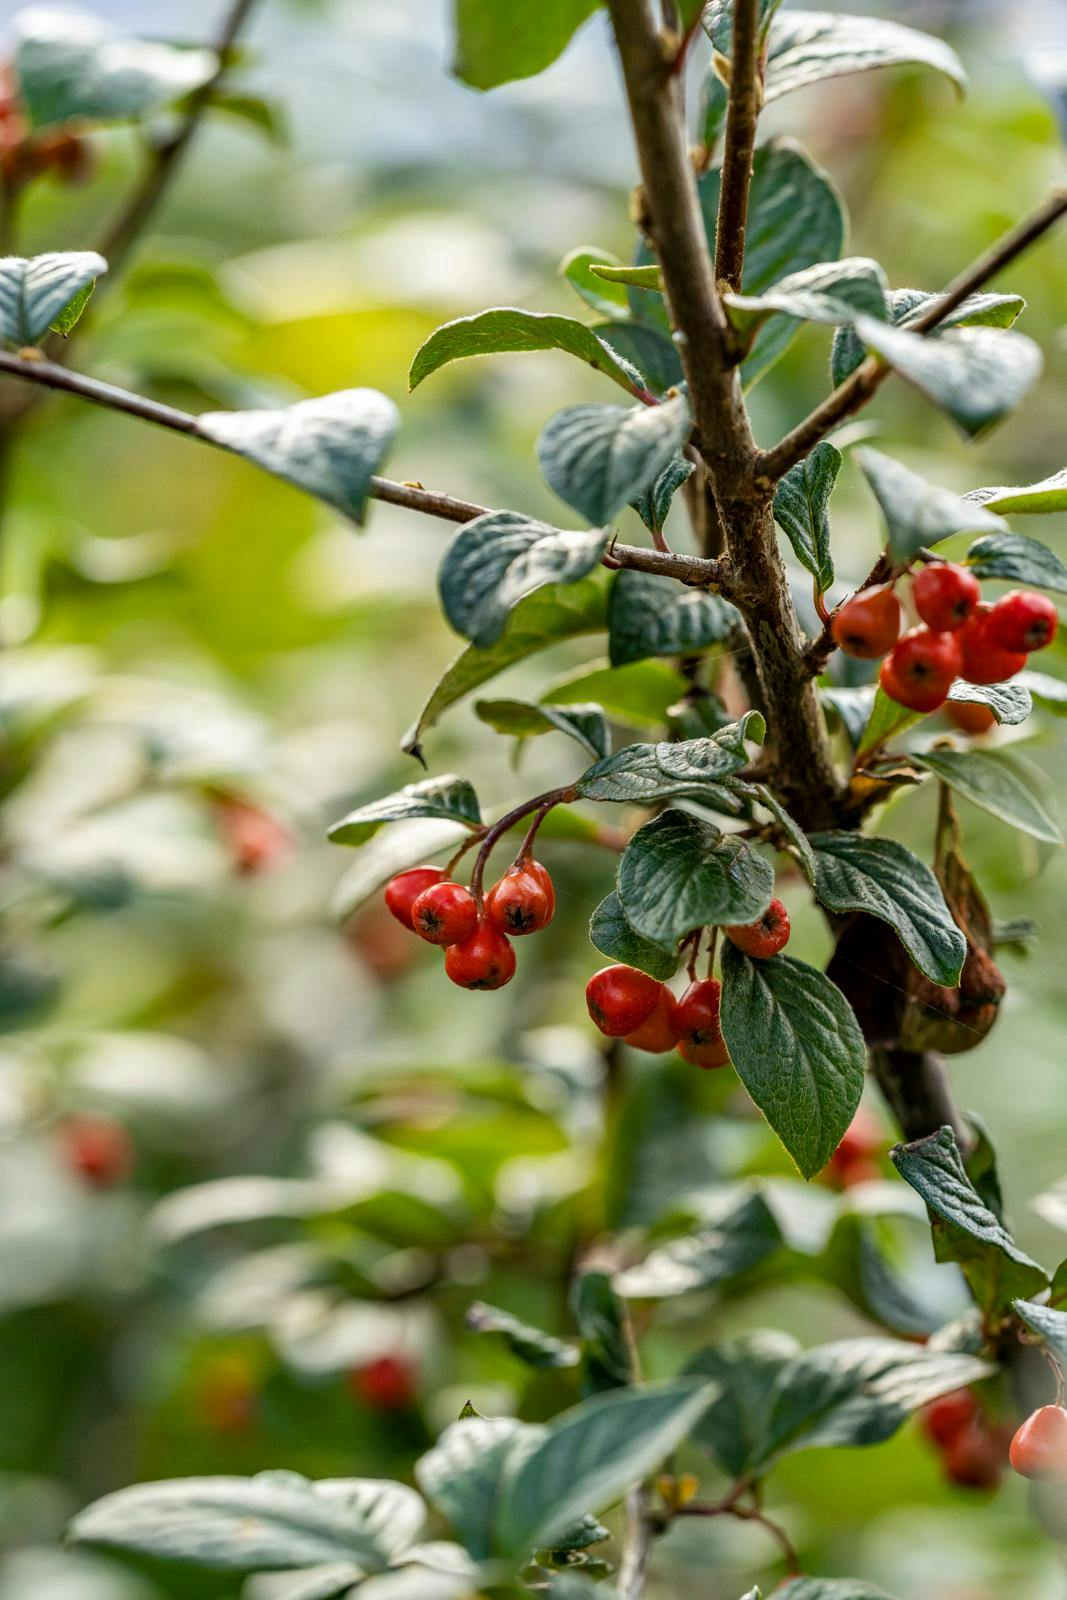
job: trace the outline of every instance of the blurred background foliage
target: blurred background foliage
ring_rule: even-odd
[[[804,1216],[784,1156],[729,1083],[646,1057],[606,1066],[585,1021],[581,987],[597,961],[583,924],[609,885],[612,858],[564,838],[547,845],[562,913],[500,995],[466,995],[443,982],[435,952],[404,937],[374,902],[345,917],[346,853],[323,842],[327,821],[417,775],[398,740],[456,646],[435,605],[434,570],[449,529],[381,505],[358,537],[320,506],[235,460],[69,400],[48,400],[5,462],[0,597],[0,764],[5,792],[0,1002],[0,1538],[8,1549],[0,1596],[116,1600],[232,1592],[225,1579],[147,1579],[55,1547],[69,1513],[95,1495],[138,1478],[286,1466],[312,1474],[400,1476],[462,1404],[546,1417],[575,1397],[567,1371],[530,1374],[497,1341],[464,1330],[466,1307],[481,1298],[564,1332],[568,1270],[611,1227],[627,1242],[692,1197],[753,1172],[780,1174],[782,1209]],[[556,267],[570,247],[595,243],[626,257],[632,150],[602,18],[543,77],[480,97],[451,79],[445,0],[264,0],[250,35],[245,78],[278,106],[284,134],[213,116],[125,276],[100,293],[79,365],[190,409],[265,404],[366,383],[396,398],[404,421],[389,471],[488,504],[565,516],[535,470],[534,439],[553,408],[603,394],[603,381],[556,354],[454,365],[407,398],[405,373],[416,346],[440,322],[496,303],[575,311]],[[770,112],[830,169],[851,210],[851,251],[880,258],[895,284],[937,288],[1065,174],[1057,126],[1018,64],[1022,45],[1063,22],[1026,6],[931,2],[877,8],[952,38],[974,76],[966,103],[934,77],[899,72],[836,81]],[[875,1451],[803,1454],[775,1475],[777,1508],[816,1571],[863,1571],[906,1600],[1049,1600],[1058,1553],[1034,1531],[1018,1479],[987,1506],[945,1484],[915,1425]],[[1067,862],[968,809],[965,844],[999,918],[1035,917],[1043,936],[1030,955],[1005,955],[1011,993],[993,1036],[952,1068],[959,1096],[994,1128],[1016,1230],[1023,1247],[1052,1262],[1063,1252],[1054,1206],[1029,1203],[1064,1174]],[[1028,297],[1024,328],[1048,353],[1038,398],[976,448],[897,384],[885,388],[871,426],[924,477],[957,488],[1036,480],[1064,466],[1066,242],[1056,236],[998,284]],[[859,1309],[797,1260],[666,1309],[645,1341],[646,1369],[661,1376],[722,1331],[775,1324],[809,1341],[872,1328]],[[141,157],[135,135],[93,134],[94,173],[83,187],[35,184],[20,224],[19,251],[89,248]],[[553,736],[510,756],[464,703],[427,739],[431,769],[468,772],[489,805],[568,778],[579,758]],[[733,1600],[769,1560],[758,1528],[685,1524],[663,1544],[659,1593]],[[769,442],[825,391],[828,334],[809,327],[753,398],[757,431]],[[841,590],[866,572],[881,539],[870,499],[846,466],[833,521]],[[140,33],[210,36],[212,7],[141,4],[96,7]],[[503,682],[518,696],[598,657],[596,638],[532,659]],[[952,1269],[933,1270],[923,1230],[902,1222],[894,1248],[951,1315]],[[1020,744],[1061,792],[1067,767],[1044,714],[996,738]],[[801,884],[786,884],[798,954],[822,962],[828,938]],[[94,1182],[88,1117],[126,1132],[115,1183]],[[894,807],[893,830],[928,854],[933,798],[923,793]],[[646,675],[650,725],[678,688],[665,665]],[[1061,525],[1034,529],[1067,558]],[[1041,665],[1063,673],[1067,639]]]

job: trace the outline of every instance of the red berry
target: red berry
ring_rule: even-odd
[[[417,1374],[413,1363],[399,1356],[383,1355],[365,1364],[351,1369],[346,1378],[354,1396],[371,1409],[382,1412],[395,1412],[409,1409],[414,1403],[417,1396]]]
[[[599,1030],[608,1037],[624,1037],[639,1028],[653,1013],[664,987],[659,981],[632,967],[617,963],[600,970],[586,984],[586,1001],[590,1016]]]
[[[678,1041],[678,1031],[676,1023],[677,1002],[669,989],[660,984],[660,992],[653,1010],[646,1020],[634,1031],[625,1035],[625,1043],[632,1048],[656,1054],[662,1054],[674,1049]]]
[[[1043,648],[1052,642],[1058,626],[1058,615],[1054,604],[1046,596],[1030,591],[1010,591],[997,602],[989,613],[988,634],[994,645],[1008,652],[1029,653]]]
[[[292,850],[293,840],[288,828],[273,815],[260,807],[236,796],[224,796],[216,802],[219,828],[236,870],[244,875],[253,875],[268,869]]]
[[[719,1020],[721,993],[721,984],[713,979],[692,982],[678,1003],[676,1021],[679,1037],[689,1044],[700,1046],[712,1044],[722,1039]]]
[[[961,666],[961,650],[956,634],[946,632],[936,633],[924,627],[913,630],[900,639],[882,666],[880,674],[881,687],[892,699],[912,710],[929,713],[942,705]]]
[[[1003,1462],[1003,1451],[999,1437],[976,1419],[964,1426],[951,1440],[944,1450],[943,1467],[946,1478],[957,1486],[978,1489],[994,1489],[1000,1481]]]
[[[916,609],[921,620],[934,632],[953,631],[963,626],[980,602],[981,592],[979,582],[969,570],[949,562],[928,564],[914,575],[912,593]]]
[[[541,931],[552,918],[552,907],[541,880],[527,869],[513,867],[489,891],[486,897],[486,910],[497,926],[510,935],[521,936]]]
[[[924,1433],[931,1443],[942,1449],[946,1447],[967,1427],[980,1416],[978,1401],[969,1389],[959,1389],[939,1397],[924,1407],[921,1413],[921,1424]]]
[[[1022,1423],[1011,1442],[1010,1451],[1011,1465],[1018,1474],[1028,1478],[1067,1483],[1067,1410],[1058,1405],[1047,1405],[1038,1409]]]
[[[524,864],[525,870],[533,876],[545,892],[549,905],[549,921],[554,915],[556,908],[556,894],[553,881],[547,869],[539,862],[532,858],[528,858]]]
[[[988,706],[979,703],[950,700],[944,706],[945,714],[955,727],[973,737],[984,735],[997,726],[996,719]]]
[[[760,919],[749,925],[726,927],[725,932],[735,946],[751,957],[758,959],[768,959],[784,948],[790,938],[790,922],[787,910],[781,900],[774,898]]]
[[[971,683],[986,684],[1006,681],[1026,666],[1026,653],[1005,650],[993,640],[990,630],[990,622],[993,608],[984,602],[976,610],[958,635],[962,653],[961,676]]]
[[[63,1156],[69,1168],[79,1177],[95,1188],[111,1188],[122,1182],[131,1172],[134,1160],[134,1149],[129,1135],[122,1125],[107,1117],[87,1115],[72,1115],[65,1120],[59,1131]]]
[[[712,1070],[732,1064],[729,1051],[721,1033],[716,1040],[710,1040],[703,1044],[696,1044],[684,1039],[678,1044],[678,1053],[689,1063],[706,1070]]]
[[[881,1126],[869,1112],[860,1108],[828,1163],[827,1174],[842,1189],[848,1189],[859,1184],[877,1179],[882,1172],[874,1157],[886,1146]]]
[[[900,605],[890,585],[863,590],[844,603],[835,614],[831,626],[832,637],[837,645],[849,655],[862,659],[877,659],[891,648],[899,633],[901,620]]]
[[[392,878],[386,886],[384,894],[385,903],[392,915],[406,928],[413,929],[412,910],[414,901],[425,889],[444,880],[445,875],[442,869],[424,865],[409,869]]]
[[[478,921],[477,906],[473,896],[468,889],[448,879],[426,887],[416,898],[411,907],[411,923],[414,931],[429,943],[446,946],[460,943],[474,934]]]
[[[488,917],[482,916],[470,937],[447,948],[445,959],[445,970],[448,977],[460,987],[477,990],[495,990],[507,984],[515,974],[516,958],[509,940]]]

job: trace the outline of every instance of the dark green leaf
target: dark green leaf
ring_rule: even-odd
[[[776,1592],[775,1600],[892,1600],[885,1591],[859,1579],[840,1579],[800,1578],[787,1583]]]
[[[922,714],[908,709],[891,699],[879,685],[875,691],[868,721],[861,735],[858,754],[864,755],[882,746],[890,739],[918,722]]]
[[[28,258],[9,256],[0,258],[0,338],[7,344],[21,347],[34,345],[54,326],[65,333],[74,325],[97,278],[107,272],[107,262],[96,252],[56,252]]]
[[[770,811],[780,827],[810,883],[814,883],[816,870],[815,857],[809,838],[800,827],[770,789],[764,784],[745,786],[746,793],[750,787],[758,803]]]
[[[606,529],[560,530],[512,511],[491,511],[462,526],[453,537],[440,567],[438,585],[442,608],[454,629],[484,649],[498,641],[515,606],[538,588],[551,584],[571,584],[587,576],[600,562],[610,536]]]
[[[819,687],[819,699],[836,714],[853,749],[858,748],[864,732],[870,721],[877,687],[872,684],[853,687],[834,685]]]
[[[611,589],[608,605],[609,648],[611,663],[617,667],[649,657],[687,655],[724,640],[739,621],[737,611],[722,598],[691,589],[682,589],[671,579],[626,569],[618,572]]]
[[[693,929],[710,925],[745,924],[756,920],[770,903],[775,879],[769,863],[747,842],[733,835],[725,835],[713,824],[687,812],[669,808],[643,825],[631,839],[619,862],[617,890],[623,911],[637,932],[667,948]]]
[[[561,263],[559,270],[582,300],[603,316],[628,318],[629,307],[625,288],[621,285],[600,279],[589,270],[593,264],[623,265],[611,252],[594,247],[579,247],[568,253]]]
[[[863,1036],[845,996],[823,973],[789,957],[778,956],[766,961],[752,961],[727,940],[723,950],[722,1030],[735,1067],[750,1094],[806,1178],[823,1169],[850,1124],[862,1094],[866,1059]]]
[[[487,1418],[476,1416],[462,1418],[444,1431],[435,1447],[417,1461],[414,1474],[421,1490],[448,1522],[454,1535],[475,1560],[484,1560],[493,1551],[492,1522],[500,1482],[508,1455],[514,1449],[529,1449],[542,1435],[542,1430],[509,1417]]]
[[[829,502],[843,459],[840,452],[829,441],[822,441],[809,456],[788,471],[779,483],[774,495],[774,518],[788,538],[798,560],[814,576],[819,592],[825,592],[834,581],[834,569],[830,546]]]
[[[204,413],[197,420],[197,434],[251,461],[362,524],[372,478],[390,448],[397,427],[398,413],[392,401],[373,389],[349,389],[277,409]]]
[[[183,49],[130,37],[102,19],[78,11],[34,5],[20,12],[15,21],[14,64],[19,93],[32,127],[39,128],[67,121],[113,122],[141,119],[167,106],[206,83],[217,71],[218,59],[210,49]]]
[[[686,691],[687,682],[675,668],[662,661],[647,660],[616,667],[598,663],[579,668],[548,685],[543,691],[543,702],[569,706],[589,699],[601,704],[609,718],[637,728],[649,726],[659,728],[667,721],[670,709]]]
[[[1024,669],[1013,681],[1018,687],[1023,688],[1037,701],[1058,716],[1067,715],[1067,682],[1044,673]]]
[[[841,261],[822,262],[781,278],[759,294],[735,294],[727,292],[724,296],[732,324],[743,333],[751,333],[776,312],[810,322],[833,325],[853,324],[860,315],[884,319],[887,285],[884,272],[877,262],[866,258],[849,258]]]
[[[650,531],[657,532],[662,529],[677,491],[691,475],[694,469],[693,464],[679,456],[669,464],[646,492],[634,499],[631,504]]]
[[[1001,579],[1027,584],[1061,593],[1067,593],[1067,568],[1051,550],[1039,541],[1006,530],[1000,533],[990,534],[977,540],[968,552],[966,563],[980,580]]]
[[[971,750],[961,752],[945,750],[920,754],[915,759],[961,795],[998,818],[1038,839],[1055,844],[1064,843],[1061,831],[1021,776],[1018,763],[1003,752]]]
[[[876,1217],[848,1209],[837,1218],[819,1262],[819,1274],[836,1285],[865,1316],[898,1334],[926,1339],[944,1323],[946,1297],[915,1274],[902,1272],[889,1258]]]
[[[630,804],[643,804],[684,795],[701,796],[712,785],[741,770],[749,760],[744,741],[762,742],[766,728],[761,714],[748,711],[742,719],[705,738],[675,743],[631,745],[589,768],[576,783],[577,792],[584,798]]]
[[[1046,479],[1025,487],[1002,486],[982,488],[971,492],[967,497],[987,506],[992,511],[1010,514],[1036,513],[1045,514],[1067,510],[1067,470],[1063,470]]]
[[[590,939],[595,948],[613,960],[635,967],[662,981],[672,978],[677,965],[677,957],[673,945],[668,949],[638,934],[626,917],[616,893],[612,891],[598,906],[591,917],[589,931]]]
[[[632,394],[641,375],[612,351],[587,325],[569,317],[502,306],[452,321],[438,328],[417,350],[409,374],[409,388],[414,390],[423,379],[453,360],[499,353],[559,349],[577,357],[605,375]]]
[[[502,1309],[477,1301],[469,1307],[466,1316],[466,1325],[474,1332],[498,1335],[513,1354],[532,1368],[550,1370],[573,1367],[579,1362],[579,1352],[576,1347],[527,1324]]]
[[[1049,1306],[1018,1298],[1014,1303],[1014,1310],[1030,1331],[1044,1343],[1055,1358],[1062,1371],[1067,1370],[1067,1313],[1053,1309]]]
[[[993,426],[1017,406],[1039,378],[1043,359],[1038,345],[1017,332],[965,326],[933,339],[864,316],[855,321],[856,332],[862,342],[942,409],[948,412],[967,436],[975,437]]]
[[[702,1217],[700,1227],[691,1235],[659,1245],[639,1264],[627,1268],[617,1275],[614,1283],[620,1294],[632,1299],[660,1299],[715,1287],[760,1266],[782,1246],[782,1236],[773,1214],[761,1194],[743,1193],[740,1198],[731,1192],[709,1217]]]
[[[574,405],[557,414],[543,429],[538,444],[538,457],[545,479],[558,495],[595,525],[606,524],[631,501],[652,485],[687,440],[691,425],[687,399],[680,394],[655,406],[640,405],[629,409],[595,404]]]
[[[649,388],[659,394],[683,382],[684,374],[677,349],[665,330],[637,321],[623,321],[617,312],[613,320],[593,325],[593,331],[623,358],[631,362],[642,374]]]
[[[496,0],[456,0],[455,15],[456,50],[453,73],[474,87],[482,90],[540,73],[563,52],[577,28],[597,7],[600,0],[513,0],[503,9]]]
[[[421,818],[431,818],[463,824],[469,828],[480,826],[482,819],[477,797],[471,784],[465,779],[450,774],[406,786],[394,794],[354,810],[329,828],[328,835],[333,842],[355,846],[364,843],[385,823]]]
[[[400,1484],[374,1480],[308,1480],[290,1472],[264,1472],[252,1478],[204,1477],[145,1483],[111,1493],[79,1513],[69,1533],[78,1542],[221,1570],[244,1572],[291,1569],[348,1560],[369,1572],[381,1571],[415,1542],[425,1517],[421,1500],[412,1490]]]
[[[500,733],[514,736],[521,739],[556,731],[566,734],[595,759],[605,758],[610,746],[610,736],[603,709],[596,704],[580,704],[564,707],[534,704],[524,700],[478,700],[473,708],[480,719]]]
[[[702,24],[716,51],[720,56],[729,57],[732,52],[733,20],[733,0],[708,0],[702,9]],[[762,35],[765,39],[772,20],[780,5],[782,0],[758,0],[758,14]]]
[[[955,534],[965,532],[1003,534],[1008,530],[1003,520],[943,489],[932,486],[898,462],[868,447],[855,451],[855,456],[881,508],[887,526],[889,550],[897,560],[908,560],[920,550]]]
[[[571,1292],[571,1304],[582,1345],[583,1393],[597,1393],[631,1385],[634,1380],[633,1349],[626,1308],[616,1293],[608,1274],[594,1270],[581,1272],[575,1279]]]
[[[930,1211],[934,1250],[938,1262],[957,1262],[966,1277],[973,1296],[985,1320],[1004,1312],[1015,1298],[1028,1298],[1049,1286],[1047,1273],[1021,1250],[992,1211],[984,1203],[965,1172],[952,1130],[947,1127],[921,1141],[895,1147],[890,1156],[901,1175],[922,1198]]]
[[[952,987],[958,983],[968,947],[948,908],[940,884],[930,869],[904,845],[889,838],[869,838],[853,832],[832,832],[811,836],[817,864],[815,888],[817,898],[832,911],[842,914],[864,912],[879,918],[895,929],[916,966],[935,983]]]
[[[1020,296],[1003,294],[976,294],[969,297],[958,307],[947,315],[937,329],[926,337],[937,338],[943,329],[960,326],[1010,327],[1025,308],[1026,302]],[[835,385],[842,383],[860,365],[866,354],[865,347],[852,328],[843,327],[835,334],[831,358],[831,375]],[[889,321],[895,325],[906,324],[939,297],[919,289],[888,290],[886,301],[886,313]]]

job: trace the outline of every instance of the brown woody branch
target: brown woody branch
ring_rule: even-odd
[[[721,289],[739,292],[742,284],[747,219],[755,141],[762,100],[760,7],[759,0],[736,0],[733,9],[733,38],[731,56],[731,84],[725,131],[716,240],[715,277]]]

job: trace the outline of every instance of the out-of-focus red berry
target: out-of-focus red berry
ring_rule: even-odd
[[[114,1119],[100,1115],[72,1114],[64,1119],[58,1130],[61,1152],[68,1167],[73,1173],[93,1187],[104,1189],[117,1186],[129,1176],[133,1168],[135,1156],[134,1146],[127,1130]]]
[[[989,615],[988,624],[989,637],[996,646],[1008,652],[1030,653],[1042,649],[1052,642],[1058,627],[1058,615],[1054,604],[1047,596],[1031,591],[1016,590],[1008,593],[995,603]]]
[[[236,796],[225,796],[216,801],[216,813],[221,834],[235,868],[240,874],[253,875],[266,871],[292,852],[294,841],[289,829],[276,817],[259,806]]]
[[[370,1409],[385,1413],[409,1410],[415,1403],[418,1392],[418,1374],[414,1363],[405,1357],[394,1355],[383,1355],[349,1370],[347,1381],[355,1398]]]

